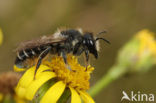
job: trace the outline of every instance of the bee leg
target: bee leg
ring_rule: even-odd
[[[86,67],[86,72],[87,70],[87,68],[89,64],[89,51],[87,50],[85,50],[85,58],[86,56],[85,60],[86,58],[85,62],[87,63],[85,63]]]
[[[74,48],[73,53],[74,55],[78,55],[78,51],[81,45],[80,43],[77,43]]]
[[[69,65],[67,61],[67,57],[65,51],[62,51],[61,54],[65,63],[66,67],[71,71],[71,67]]]
[[[43,51],[39,56],[36,66],[34,76],[34,80],[38,69],[40,66],[42,61],[50,51],[51,49],[51,47],[49,47]]]

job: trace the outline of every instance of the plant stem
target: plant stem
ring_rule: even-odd
[[[88,91],[91,96],[94,97],[103,89],[106,87],[112,82],[120,77],[124,74],[126,73],[127,69],[125,67],[127,66],[121,65],[116,65],[114,66],[109,70],[107,74],[102,77],[92,88]]]

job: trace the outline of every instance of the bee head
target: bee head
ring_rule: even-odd
[[[94,58],[98,58],[98,49],[96,48],[98,48],[96,44],[96,40],[93,35],[92,33],[88,32],[86,32],[83,37],[83,41],[82,42],[86,50],[87,49],[89,52],[90,53],[92,54],[96,57]]]
[[[111,43],[109,41],[104,38],[99,38],[94,36],[93,33],[87,32],[85,34],[84,32],[83,41],[83,45],[84,45],[86,49],[88,49],[90,53],[94,55],[96,59],[98,58],[99,44],[98,40],[99,42],[99,40],[103,40],[108,43]],[[98,34],[98,35],[103,33],[105,32],[101,32],[99,33]]]

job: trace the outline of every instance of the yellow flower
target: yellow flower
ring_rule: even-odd
[[[24,98],[31,101],[31,100],[39,98],[41,96],[40,103],[55,103],[59,101],[65,97],[67,97],[66,93],[69,91],[70,91],[71,99],[71,103],[80,103],[82,102],[81,99],[85,102],[83,103],[94,103],[94,101],[86,92],[89,88],[89,84],[90,74],[93,70],[94,68],[90,66],[89,65],[86,71],[86,68],[77,63],[77,59],[76,57],[69,55],[68,54],[67,58],[69,65],[72,70],[73,71],[68,70],[65,65],[63,60],[62,57],[60,57],[56,56],[52,58],[52,61],[47,61],[43,62],[36,74],[36,78],[34,81],[34,74],[35,66],[31,68],[28,69],[24,74],[20,80],[16,88],[16,93],[23,98]],[[42,87],[46,88],[45,87],[44,85],[50,81],[51,84],[48,85],[48,89],[44,89],[45,93],[38,93],[43,90]]]
[[[3,38],[3,34],[1,28],[0,29],[0,46],[2,44]]]
[[[126,68],[130,68],[130,71],[133,72],[144,72],[148,70],[155,64],[156,64],[156,41],[153,35],[155,33],[149,32],[151,31],[144,29],[146,30],[143,30],[137,33],[133,38],[133,39],[128,42],[120,51],[118,57],[118,62],[120,65],[124,65]]]

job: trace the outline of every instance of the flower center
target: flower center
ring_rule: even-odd
[[[66,84],[68,85],[66,86],[72,87],[78,90],[88,90],[89,88],[90,73],[95,69],[89,65],[86,70],[86,67],[80,65],[78,62],[77,58],[73,56],[69,55],[68,54],[67,59],[69,65],[65,65],[63,58],[58,56],[53,57],[51,61],[50,62],[46,61],[42,64],[44,64],[50,67],[52,71],[56,73],[57,77],[57,79],[62,81]],[[67,68],[71,68],[71,70],[70,70]]]

